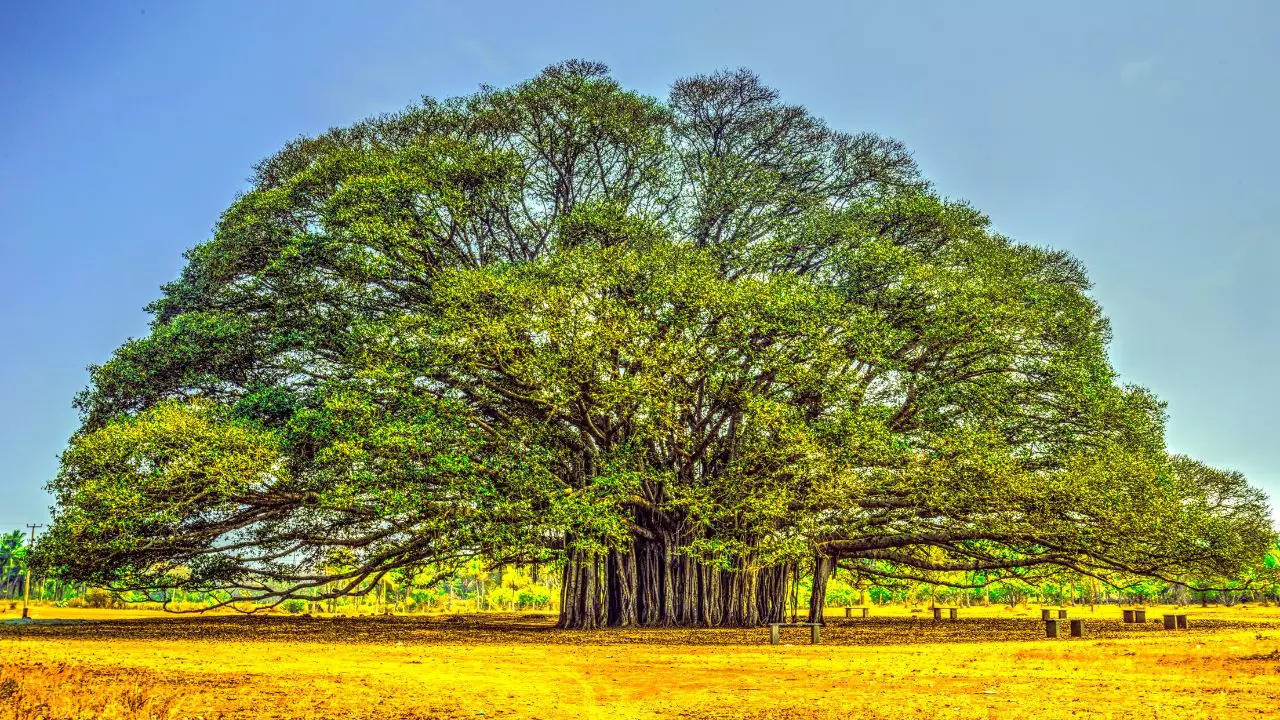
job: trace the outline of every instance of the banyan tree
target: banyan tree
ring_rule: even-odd
[[[121,588],[229,590],[236,599],[324,598],[361,591],[398,567],[449,569],[477,556],[495,564],[539,562],[562,568],[561,623],[567,627],[755,624],[781,618],[794,576],[811,573],[817,610],[826,576],[839,565],[873,580],[981,573],[984,582],[1057,567],[1105,578],[1152,576],[1207,582],[1236,573],[1271,541],[1265,498],[1241,478],[1165,452],[1162,404],[1145,389],[1120,385],[1107,359],[1108,327],[1079,264],[1067,253],[1018,243],[995,232],[981,212],[936,193],[898,141],[836,131],[740,70],[679,80],[665,102],[622,89],[600,65],[572,60],[517,86],[445,101],[428,99],[406,110],[293,142],[257,166],[251,187],[222,214],[211,239],[189,250],[187,267],[151,306],[151,332],[118,348],[77,401],[83,420],[51,485],[58,502],[55,527],[41,546],[42,561],[66,576]]]

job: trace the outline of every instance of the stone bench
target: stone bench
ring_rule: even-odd
[[[1187,618],[1187,614],[1163,614],[1164,629],[1168,630],[1179,629],[1188,629]]]
[[[1124,609],[1123,613],[1124,623],[1146,623],[1146,609]]]
[[[845,606],[844,609],[846,618],[850,618],[852,610],[857,609],[861,611],[861,618],[867,618],[869,613],[869,607],[863,607],[855,608],[851,606]]]
[[[1042,621],[1045,623],[1046,637],[1052,638],[1056,638],[1060,636],[1060,626],[1064,620],[1056,618],[1046,618]],[[1084,629],[1084,620],[1078,618],[1068,620],[1069,626],[1069,632],[1071,637],[1083,637]]]
[[[772,645],[778,645],[780,641],[780,628],[785,627],[809,627],[811,630],[811,644],[820,644],[820,623],[797,622],[795,623],[770,623],[770,637]]]
[[[958,620],[958,608],[952,607],[942,608],[941,606],[932,608],[933,619],[937,621],[942,619],[942,613],[944,610],[948,611],[949,620],[954,621]]]
[[[1067,609],[1056,609],[1042,608],[1042,620],[1046,621],[1054,618],[1055,614],[1058,619],[1067,619]]]

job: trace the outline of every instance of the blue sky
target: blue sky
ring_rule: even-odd
[[[243,189],[252,164],[294,137],[403,107],[423,95],[449,96],[526,79],[548,64],[574,56],[605,61],[624,85],[660,96],[682,75],[744,65],[839,129],[874,131],[904,140],[941,191],[985,210],[1000,230],[1020,240],[1070,250],[1086,263],[1114,329],[1113,359],[1125,382],[1149,386],[1170,404],[1170,448],[1245,473],[1280,502],[1280,378],[1274,370],[1280,349],[1280,206],[1275,169],[1280,166],[1280,3],[872,3],[740,2],[548,3],[146,3],[4,2],[0,38],[0,438],[0,529],[45,520],[50,499],[41,491],[78,420],[69,403],[86,382],[85,365],[105,360],[118,344],[147,330],[143,308],[181,268],[183,249],[206,239],[219,212]]]

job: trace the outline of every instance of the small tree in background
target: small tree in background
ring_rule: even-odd
[[[19,597],[22,591],[22,584],[26,566],[27,550],[25,546],[25,536],[21,531],[16,530],[0,536],[0,594],[8,598]]]

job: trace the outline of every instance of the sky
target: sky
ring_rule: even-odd
[[[592,3],[478,2],[64,3],[0,2],[0,302],[0,530],[46,521],[52,500],[43,490],[78,419],[71,400],[87,383],[86,365],[104,362],[125,339],[147,333],[143,309],[181,269],[185,249],[208,238],[218,215],[245,187],[253,164],[291,139],[405,107],[425,95],[447,97],[525,80],[549,64],[575,57],[606,62],[622,85],[662,98],[679,77],[743,65],[838,129],[875,132],[903,140],[939,191],[986,211],[997,230],[1024,242],[1069,250],[1085,263],[1114,331],[1112,358],[1123,382],[1150,387],[1169,404],[1169,448],[1243,473],[1280,503],[1280,375],[1274,371],[1280,351],[1280,202],[1275,169],[1280,167],[1280,3],[1210,2],[1043,3],[671,2]]]

